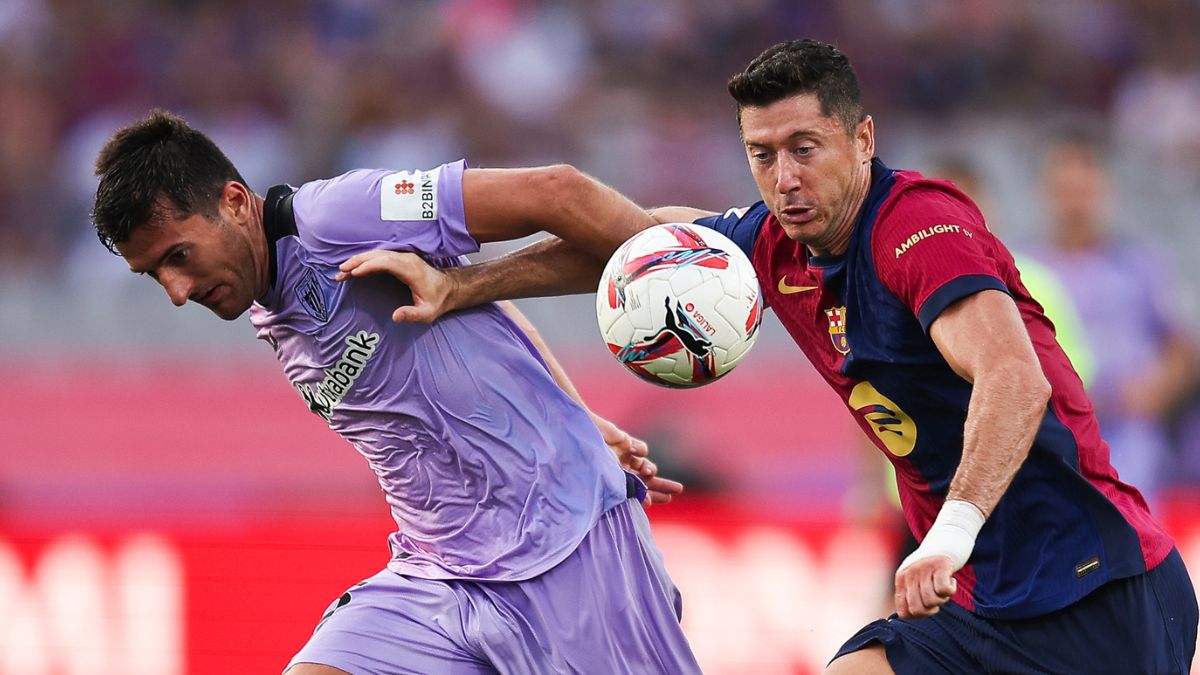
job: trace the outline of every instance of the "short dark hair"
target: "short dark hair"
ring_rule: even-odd
[[[167,216],[198,214],[215,219],[221,191],[229,181],[247,184],[234,166],[210,138],[193,128],[181,117],[155,108],[145,118],[114,133],[99,153],[94,172],[100,178],[91,215],[100,241],[113,253],[117,244],[126,241],[137,228]]]
[[[809,39],[802,39],[775,44],[751,61],[744,71],[733,76],[728,83],[729,92],[737,104],[737,117],[740,128],[743,107],[764,107],[791,96],[802,94],[816,94],[823,115],[836,117],[850,134],[865,117],[857,77],[846,55],[833,45]]]

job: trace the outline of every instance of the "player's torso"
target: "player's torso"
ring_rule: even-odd
[[[959,460],[964,424],[971,386],[951,370],[910,310],[882,286],[871,261],[869,230],[856,231],[846,255],[826,258],[809,256],[805,245],[788,240],[772,217],[768,218],[755,251],[755,262],[767,303],[822,377],[835,389],[872,442],[890,457],[905,460],[896,463],[900,478],[940,496],[945,494]]]
[[[625,498],[624,476],[583,409],[568,399],[554,382],[526,339],[496,304],[452,313],[432,324],[399,324],[390,319],[395,307],[412,302],[408,289],[390,276],[379,274],[338,282],[336,261],[314,253],[294,234],[275,241],[275,281],[270,298],[250,310],[260,338],[271,344],[286,376],[307,406],[361,453],[375,473],[400,530],[391,536],[394,570],[418,576],[508,579],[535,573],[568,554],[602,511]],[[426,259],[440,266],[459,264],[456,257]],[[296,227],[305,232],[304,214],[296,213]]]
[[[1135,241],[1120,241],[1082,251],[1052,250],[1039,253],[1038,259],[1052,269],[1061,282],[1086,330],[1086,337],[1094,354],[1121,354],[1120,359],[1101,359],[1098,363],[1095,397],[1102,399],[1118,397],[1121,379],[1134,377],[1152,365],[1158,356],[1167,333],[1173,328],[1166,320],[1166,313],[1178,309],[1172,305],[1172,290],[1157,282],[1166,263],[1156,252]],[[1105,410],[1112,416],[1120,415],[1120,402],[1113,400],[1114,410]]]
[[[396,378],[395,374],[413,372],[413,346],[428,327],[423,325],[391,325],[389,303],[396,307],[411,300],[404,285],[380,276],[346,283],[335,281],[336,268],[311,258],[294,237],[280,243],[276,300],[269,311],[256,311],[253,318],[260,337],[272,346],[286,376],[311,410],[342,435],[354,436],[359,430],[360,412],[403,414],[407,376]]]
[[[1070,603],[1107,579],[1135,574],[1162,559],[1171,544],[1148,514],[1135,491],[1116,480],[1081,385],[1056,343],[1049,323],[1019,281],[1012,258],[980,221],[962,225],[950,220],[898,226],[899,220],[886,221],[901,193],[877,179],[845,254],[834,258],[810,258],[806,247],[788,239],[773,217],[765,214],[748,247],[767,303],[820,374],[842,397],[855,419],[895,467],[907,521],[920,538],[932,523],[961,461],[972,385],[952,371],[927,332],[941,309],[926,314],[925,307],[947,307],[956,284],[1001,290],[1014,297],[1055,393],[1027,459],[981,533],[971,563],[959,573],[959,603],[993,616],[1028,616]],[[945,246],[987,262],[958,265],[967,276],[941,275],[926,299],[907,304],[891,289],[880,276],[884,266],[893,273],[912,260],[939,267],[929,254]],[[904,284],[920,283],[924,267],[908,267]],[[885,240],[871,240],[878,232],[889,232]]]

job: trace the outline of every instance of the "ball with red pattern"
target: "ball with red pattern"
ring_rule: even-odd
[[[696,387],[715,381],[732,370],[756,341],[762,314],[761,291],[750,260],[732,241],[714,230],[693,224],[666,224],[649,228],[628,239],[611,257],[603,273],[597,295],[597,316],[601,332],[613,356],[635,375],[655,384],[671,387]]]

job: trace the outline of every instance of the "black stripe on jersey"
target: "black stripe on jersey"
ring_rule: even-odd
[[[271,285],[274,289],[277,273],[277,262],[276,243],[283,237],[296,235],[297,231],[293,207],[294,189],[287,185],[278,185],[270,188],[264,201],[263,223],[269,257],[269,272]]]
[[[927,335],[932,324],[946,308],[958,300],[981,291],[991,289],[998,290],[1012,296],[1011,292],[1001,280],[993,276],[985,274],[970,274],[957,277],[942,285],[927,298],[918,313],[918,320]]]

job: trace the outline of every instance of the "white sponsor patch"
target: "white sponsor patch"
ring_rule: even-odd
[[[380,185],[381,201],[381,220],[388,221],[436,220],[438,216],[437,202],[438,182],[438,171],[404,171],[391,174],[385,177]]]

